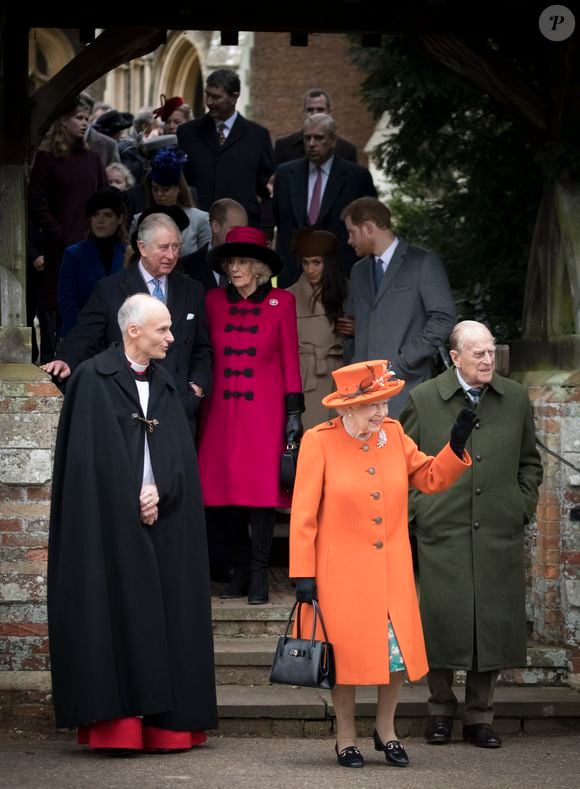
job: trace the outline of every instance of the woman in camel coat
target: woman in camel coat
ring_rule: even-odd
[[[295,233],[296,254],[301,263],[303,272],[297,282],[286,290],[295,295],[298,328],[300,369],[306,409],[302,418],[304,429],[309,428],[335,415],[334,411],[330,410],[321,403],[322,398],[333,390],[332,373],[343,364],[343,335],[338,331],[339,321],[344,320],[343,309],[347,294],[347,282],[337,259],[338,239],[334,234],[327,231],[306,227]]]
[[[407,498],[410,485],[426,493],[440,492],[450,486],[472,462],[463,447],[475,423],[475,413],[464,408],[451,432],[451,440],[434,458],[423,453],[403,431],[399,421],[387,418],[387,400],[400,392],[405,382],[395,379],[386,359],[350,365],[332,373],[338,390],[323,399],[325,405],[338,409],[339,417],[306,431],[301,444],[292,508],[290,532],[290,575],[296,579],[296,598],[303,603],[318,599],[335,653],[337,685],[332,692],[337,721],[336,754],[342,767],[363,767],[363,758],[356,745],[355,710],[355,685],[377,685],[379,689],[374,741],[376,749],[384,752],[388,763],[405,767],[409,760],[394,731],[394,716],[405,669],[410,680],[420,679],[428,669],[414,580],[407,517]],[[303,626],[307,633],[312,609],[307,609]]]

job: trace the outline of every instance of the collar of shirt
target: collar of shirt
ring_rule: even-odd
[[[218,120],[215,122],[216,126],[216,131],[219,124],[222,123],[224,124],[224,134],[227,136],[229,134],[238,114],[236,110],[228,119],[224,120]]]
[[[324,177],[328,177],[333,163],[334,156],[332,156],[319,166],[321,170]],[[311,176],[316,173],[316,172],[318,166],[309,161],[309,175]]]
[[[462,388],[466,392],[473,388],[477,388],[482,390],[486,387],[482,386],[470,386],[462,377],[458,369],[455,367],[455,372],[458,380]]]
[[[148,288],[150,294],[152,293],[154,286],[153,280],[157,278],[160,283],[160,285],[165,295],[167,289],[166,287],[167,275],[163,275],[156,278],[147,271],[143,265],[141,259],[140,259],[138,263],[138,268],[140,273]]]
[[[386,272],[388,266],[394,254],[399,243],[399,240],[396,236],[393,241],[381,255],[375,256],[375,260],[380,257],[382,261],[383,271]]]

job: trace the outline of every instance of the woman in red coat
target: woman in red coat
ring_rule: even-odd
[[[289,497],[281,490],[279,482],[281,454],[289,441],[299,441],[302,434],[301,414],[304,410],[299,364],[296,311],[294,295],[271,286],[270,278],[281,271],[283,264],[278,254],[269,247],[266,235],[260,230],[250,227],[235,227],[227,234],[225,243],[211,250],[209,260],[215,270],[226,274],[229,283],[225,289],[217,288],[206,293],[206,308],[214,357],[212,392],[204,404],[200,427],[199,459],[203,498],[212,522],[212,508],[229,508],[220,512],[227,529],[234,575],[221,594],[222,598],[238,598],[247,595],[250,605],[268,602],[268,566],[274,526],[275,507],[289,507]],[[251,543],[247,533],[251,522]]]
[[[405,382],[395,379],[386,359],[349,365],[332,372],[338,390],[323,398],[324,406],[336,408],[340,416],[306,431],[301,445],[292,508],[290,532],[290,575],[296,579],[296,597],[301,603],[319,599],[336,662],[336,686],[332,692],[337,724],[336,754],[341,767],[363,767],[363,758],[356,744],[355,709],[355,685],[378,685],[378,700],[374,741],[376,750],[384,752],[388,764],[403,767],[409,762],[406,752],[398,740],[394,728],[394,717],[405,670],[410,680],[420,679],[428,669],[414,579],[408,531],[407,502],[409,485],[429,494],[441,491],[450,486],[472,462],[463,447],[476,421],[475,413],[464,408],[452,430],[450,442],[434,458],[423,453],[403,431],[398,420],[388,419],[388,399],[401,391]],[[312,621],[310,608],[303,617],[303,630],[308,633]]]

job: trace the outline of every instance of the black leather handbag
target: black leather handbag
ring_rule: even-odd
[[[311,639],[301,639],[301,630],[300,617],[301,605],[308,605],[297,601],[293,606],[284,635],[279,637],[270,676],[270,682],[274,683],[325,689],[332,689],[335,684],[335,667],[333,647],[328,639],[321,611],[316,600],[312,602],[313,610],[313,622]],[[316,626],[319,618],[325,641],[315,640]],[[289,632],[297,608],[296,618],[297,628],[297,638],[289,636]]]
[[[293,489],[295,480],[299,445],[294,442],[288,442],[286,450],[282,451],[280,466],[280,486],[284,492],[291,493]]]

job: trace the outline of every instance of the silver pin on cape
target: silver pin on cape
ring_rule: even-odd
[[[377,444],[377,448],[380,449],[384,447],[387,443],[388,440],[385,431],[381,428],[378,433]]]

